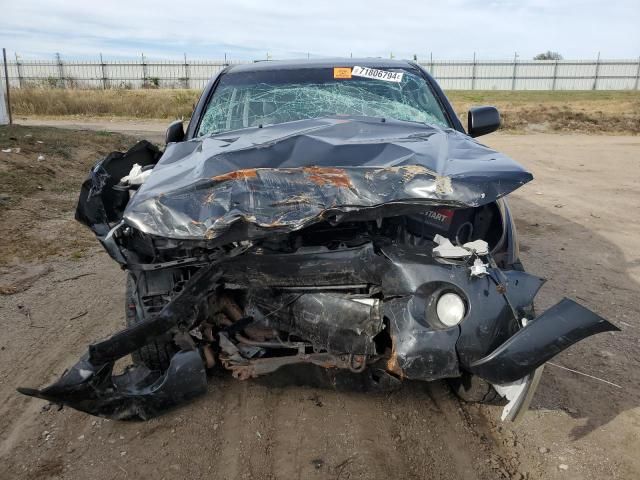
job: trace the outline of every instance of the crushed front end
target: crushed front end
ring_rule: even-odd
[[[128,328],[96,344],[58,382],[41,390],[25,389],[21,392],[100,416],[146,419],[207,390],[207,369],[226,368],[238,379],[248,379],[304,364],[322,368],[331,384],[382,390],[397,387],[403,379],[427,381],[473,375],[485,380],[510,401],[503,417],[513,419],[526,408],[544,362],[584,337],[616,327],[568,298],[536,317],[532,303],[544,280],[522,271],[510,213],[502,197],[532,177],[513,161],[456,132],[401,122],[381,125],[372,120],[340,118],[298,122],[293,126],[279,126],[170,145],[163,156],[149,144],[141,143],[125,154],[113,154],[95,167],[83,188],[76,217],[91,227],[112,257],[128,270],[127,294]],[[114,362],[132,353],[135,363],[119,375],[113,375]]]

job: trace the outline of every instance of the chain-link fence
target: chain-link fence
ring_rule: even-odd
[[[501,61],[447,61],[443,60],[420,62],[436,79],[445,90],[638,90],[640,86],[640,60],[565,60],[521,61],[515,58]],[[90,61],[68,61],[57,55],[56,60],[21,60],[17,57],[9,60],[7,65],[9,81],[12,88],[69,88],[98,89],[121,88],[131,89],[146,88],[181,88],[202,89],[211,77],[230,64],[251,62],[220,60],[204,60],[164,61],[148,60],[143,57],[136,61]]]

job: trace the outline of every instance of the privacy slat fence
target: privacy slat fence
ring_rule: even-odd
[[[512,59],[505,61],[436,61],[420,62],[438,81],[443,88],[447,90],[640,90],[640,60],[572,60],[550,61],[521,61]],[[8,62],[9,81],[12,88],[40,87],[45,88],[132,88],[185,88],[202,89],[210,78],[229,64],[250,62],[232,62],[221,60],[148,61],[144,58],[136,61],[69,61],[59,58],[55,60],[13,60]]]

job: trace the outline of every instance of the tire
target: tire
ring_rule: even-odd
[[[134,365],[142,365],[151,370],[159,370],[163,371],[167,369],[170,363],[170,359],[177,351],[175,344],[172,342],[170,337],[160,337],[131,354]],[[140,307],[139,309],[140,302],[138,302],[136,288],[134,278],[128,272],[126,282],[125,305],[125,315],[127,328],[142,322],[146,319],[144,313]]]
[[[453,391],[458,397],[466,402],[474,403],[493,404],[501,404],[502,398],[489,382],[467,372],[463,372],[462,377],[452,378],[448,379],[448,383]]]

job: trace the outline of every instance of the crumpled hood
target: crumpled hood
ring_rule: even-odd
[[[455,207],[480,206],[504,196],[532,179],[532,175],[516,162],[455,130],[401,121],[362,117],[329,117],[240,130],[169,145],[148,179],[130,201],[124,213],[125,221],[148,234],[177,239],[232,241],[256,238],[275,232],[289,232],[322,220],[334,221],[374,218],[402,214],[434,204]]]

